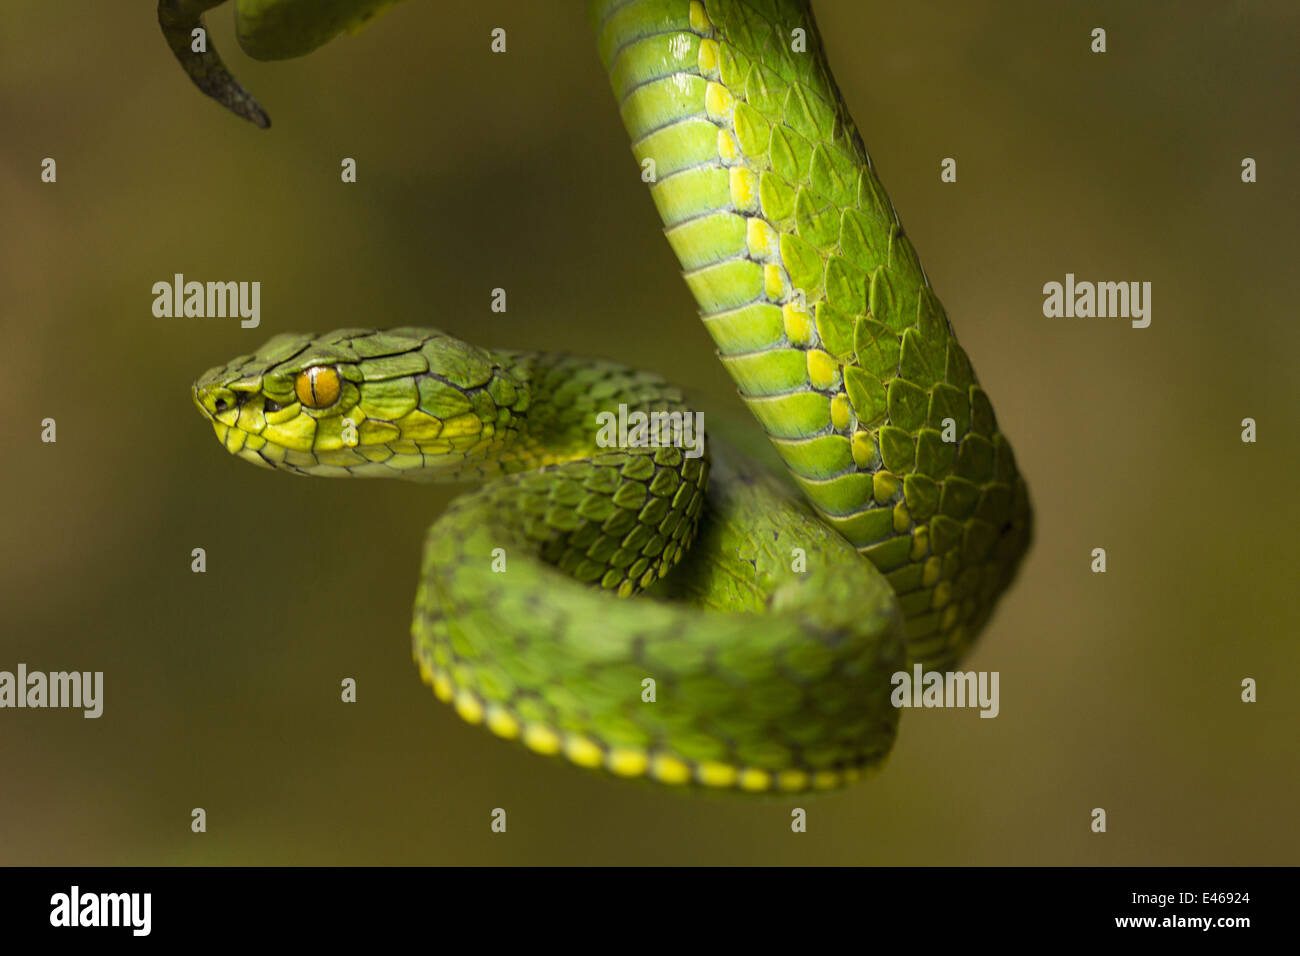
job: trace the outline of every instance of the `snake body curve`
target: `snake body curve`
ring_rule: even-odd
[[[710,437],[710,455],[695,459],[672,447],[597,447],[596,415],[616,408],[681,415],[693,412],[678,389],[645,372],[563,355],[480,349],[433,329],[342,330],[322,335],[286,335],[199,378],[193,398],[228,449],[256,463],[306,474],[489,479],[482,489],[458,499],[429,530],[412,627],[414,656],[425,679],[463,717],[542,752],[622,776],[743,791],[797,791],[838,786],[877,766],[891,748],[898,717],[889,700],[891,674],[914,664],[944,670],[968,648],[1011,580],[1031,538],[1031,507],[1011,449],[901,226],[831,76],[811,12],[801,0],[596,0],[590,7],[600,55],[654,201],[722,361],[808,503],[762,468]]]

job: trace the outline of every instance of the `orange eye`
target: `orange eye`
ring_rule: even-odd
[[[300,372],[296,378],[295,389],[298,400],[306,407],[316,409],[328,407],[337,401],[341,392],[340,378],[336,370],[330,367],[311,367]]]

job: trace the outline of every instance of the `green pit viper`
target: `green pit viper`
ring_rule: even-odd
[[[691,414],[683,393],[654,374],[562,354],[482,349],[427,327],[285,335],[198,378],[192,397],[227,450],[255,464],[305,475],[487,481],[481,489],[458,498],[428,530],[412,623],[413,657],[436,696],[469,722],[580,766],[681,787],[772,793],[830,789],[857,780],[887,757],[898,729],[890,679],[899,670],[951,668],[986,622],[1030,544],[1032,511],[1011,448],[902,227],[831,75],[811,11],[804,0],[594,0],[589,14],[636,160],[655,174],[648,188],[722,362],[794,481],[711,438],[702,457],[655,429],[632,429],[620,447],[599,440],[601,412]],[[237,0],[239,43],[259,59],[300,56],[392,4],[393,0]],[[161,0],[159,18],[172,49],[201,90],[263,127],[267,114],[232,78],[211,46],[194,53],[199,17],[221,0]]]

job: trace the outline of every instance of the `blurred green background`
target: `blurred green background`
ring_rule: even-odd
[[[1298,19],[1292,3],[822,2],[816,6],[831,61],[890,194],[1016,449],[1037,510],[1037,544],[968,665],[1001,673],[1001,717],[980,721],[974,711],[909,711],[885,772],[842,794],[793,800],[700,799],[591,776],[496,740],[435,701],[409,659],[408,627],[423,531],[458,489],[296,479],[255,469],[226,455],[190,404],[188,384],[201,371],[286,330],[427,323],[481,344],[584,351],[663,371],[717,407],[738,409],[646,196],[578,3],[408,3],[303,60],[257,64],[236,49],[231,9],[208,16],[214,42],[275,121],[262,133],[199,96],[162,42],[151,3],[10,1],[0,31],[0,287],[4,381],[0,668],[104,670],[105,716],[87,721],[76,711],[0,710],[0,863],[556,863],[1278,864],[1300,862],[1296,572],[1297,300]],[[151,285],[173,276],[262,281],[262,327],[243,331],[234,320],[153,318]],[[1065,276],[1153,282],[1153,324],[1043,318],[1041,286]],[[808,833],[790,833],[790,806],[809,809]],[[507,28],[508,54],[489,54],[489,30]],[[1108,29],[1109,53],[1087,51],[1092,27]],[[1109,573],[1089,573],[1091,548],[1108,549]],[[341,158],[357,158],[359,183],[339,183]],[[1240,183],[1241,157],[1259,161],[1259,183]],[[340,679],[357,679],[359,703],[339,703]],[[1091,808],[1108,809],[1109,833],[1090,833]],[[1244,416],[1259,421],[1258,445],[1239,441]],[[208,833],[190,833],[190,808],[207,809]],[[1239,702],[1243,677],[1259,681],[1259,703]],[[58,184],[38,181],[44,156],[58,160]],[[207,548],[208,573],[190,573],[191,548]],[[958,183],[940,183],[939,161],[957,158]],[[508,810],[508,834],[489,832],[493,807]],[[488,311],[495,286],[509,290],[509,312]],[[58,420],[58,444],[39,442],[44,417]]]

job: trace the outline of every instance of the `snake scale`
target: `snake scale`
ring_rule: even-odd
[[[618,442],[601,439],[602,412],[680,424],[695,412],[680,390],[656,375],[568,354],[482,349],[433,328],[343,329],[323,334],[285,334],[198,377],[192,398],[228,451],[259,465],[306,475],[484,481],[482,487],[458,498],[428,530],[412,622],[413,655],[424,679],[461,717],[539,752],[622,777],[736,792],[796,792],[837,787],[858,779],[888,755],[899,723],[889,680],[900,669],[949,669],[970,646],[1011,581],[1031,539],[1031,505],[1011,449],[883,188],[831,74],[811,10],[803,0],[593,0],[589,14],[619,110],[673,249],[722,362],[794,483],[711,435],[700,456],[663,428],[633,429]],[[263,59],[300,55],[390,6],[393,0],[237,0],[240,45]],[[188,40],[213,0],[162,0],[158,16],[172,49],[200,88],[261,127],[270,122],[210,48],[195,54]]]

